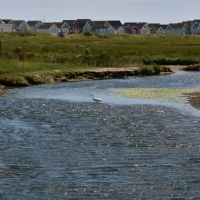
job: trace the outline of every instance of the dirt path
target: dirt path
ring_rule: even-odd
[[[114,72],[129,71],[134,71],[139,69],[139,67],[130,67],[116,68],[111,68],[107,67],[109,68],[103,68],[95,69],[96,72],[107,72],[105,71]],[[91,70],[89,71],[93,71],[95,70]]]
[[[109,68],[103,68],[95,69],[95,71],[100,72],[104,72],[108,71],[113,72],[130,71],[136,71],[140,69],[140,67],[131,67],[115,68],[111,68],[107,67]],[[172,72],[176,72],[183,69],[183,68],[187,66],[173,65],[168,65],[165,67],[169,67],[170,68]],[[91,71],[93,71],[92,69]]]
[[[180,70],[181,70],[187,66],[174,65],[167,65],[169,66],[166,66],[170,68],[172,72],[176,72]]]

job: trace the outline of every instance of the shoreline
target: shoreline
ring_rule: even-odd
[[[193,92],[195,93],[185,94],[187,97],[188,101],[192,107],[196,108],[196,109],[200,110],[200,92]]]
[[[10,75],[0,76],[0,96],[6,88],[25,87],[42,84],[50,84],[62,82],[72,82],[90,80],[116,79],[132,77],[150,76],[153,75],[166,75],[171,74],[183,69],[186,66],[176,66],[170,65],[172,66],[161,66],[164,67],[168,67],[170,71],[157,73],[151,71],[151,73],[146,75],[143,71],[142,73],[140,67],[125,67],[117,68],[113,67],[101,68],[93,69],[85,71],[65,71],[57,70],[51,71],[44,73],[34,73],[21,75],[11,76]],[[147,69],[150,66],[146,66]]]
[[[107,79],[122,78],[138,76],[142,76],[141,72],[139,67],[126,67],[124,68],[102,68],[92,69],[84,71],[68,71],[54,70],[46,72],[38,72],[28,73],[16,75],[5,74],[0,76],[0,94],[2,94],[4,89],[8,88],[23,87],[27,87],[33,85],[46,84],[50,84],[62,82],[71,82],[89,80],[100,80]]]
[[[17,80],[13,80],[13,84],[11,79],[4,85],[0,85],[0,95],[4,93],[2,92],[7,88],[23,87],[27,87],[32,85],[45,84],[50,84],[62,82],[72,82],[90,80],[97,80],[112,79],[116,79],[132,77],[137,77],[144,76],[144,75],[140,73],[140,71],[139,67],[126,67],[122,68],[103,68],[81,72],[63,72],[58,70],[54,71],[56,72],[56,76],[51,78],[51,74],[43,74],[46,75],[44,80],[43,81],[44,77],[43,77],[39,75],[33,74],[33,77],[25,77],[30,81],[28,82],[20,82],[18,86]],[[197,92],[195,93],[184,94],[188,97],[188,102],[195,108],[199,110],[200,110],[200,93]],[[184,66],[178,66],[170,65],[166,66],[169,67],[171,71],[169,72],[162,72],[158,74],[150,74],[153,75],[167,75],[178,72],[178,71],[183,70]]]
[[[161,66],[157,72],[152,66],[144,66],[143,68],[139,67],[122,67],[118,68],[114,67],[110,67],[90,69],[85,71],[70,71],[54,70],[45,72],[39,71],[41,72],[36,72],[28,73],[13,75],[10,74],[0,75],[0,90],[2,91],[4,87],[10,87],[8,88],[17,87],[27,87],[32,85],[45,84],[49,84],[63,82],[77,81],[90,80],[99,80],[117,78],[135,77],[139,76],[162,75],[174,73],[179,70],[183,68],[185,66]]]

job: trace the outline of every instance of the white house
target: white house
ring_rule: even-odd
[[[144,35],[149,34],[150,30],[150,27],[149,29],[148,24],[144,24],[146,25],[142,26],[141,30],[141,34]]]
[[[10,24],[5,24],[0,18],[0,32],[13,32],[15,30],[14,25]]]
[[[111,26],[107,28],[106,33],[117,33],[116,29],[112,26]]]
[[[91,31],[92,29],[92,25],[88,23],[78,23],[78,24],[82,31]]]
[[[58,36],[65,36],[69,34],[70,32],[70,26],[66,23],[68,22],[55,22],[51,24],[55,24],[59,29],[58,32]]]
[[[172,30],[171,26],[166,24],[167,25],[159,25],[159,28],[157,30],[157,34],[163,34],[167,35],[172,34]]]
[[[38,27],[37,32],[41,33],[45,33],[50,34],[56,36],[58,36],[59,30],[59,29],[55,24],[49,23],[45,23],[43,24],[42,24]]]
[[[125,28],[122,26],[121,26],[117,28],[117,33],[120,34],[125,34]]]

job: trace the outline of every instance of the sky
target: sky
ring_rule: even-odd
[[[60,22],[63,20],[86,19],[99,20],[120,20],[122,23],[127,22],[138,22],[159,23],[164,24],[175,23],[189,20],[200,19],[200,14],[199,10],[200,6],[200,0],[0,0],[0,18],[4,19],[23,20],[27,21],[30,20],[39,20],[47,22]]]

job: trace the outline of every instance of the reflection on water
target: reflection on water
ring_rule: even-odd
[[[167,84],[167,77],[170,81],[168,87],[189,87],[189,81],[192,87],[198,87],[197,77],[189,73],[164,76],[162,83],[158,84],[162,77],[155,77],[127,80],[117,80],[77,83],[70,83],[40,86],[20,89],[8,90],[0,100],[0,199],[200,199],[200,137],[199,133],[200,127],[200,118],[197,110],[195,115],[189,112],[190,106],[182,106],[183,110],[177,109],[173,106],[155,104],[154,102],[144,105],[141,101],[132,103],[123,102],[127,99],[118,99],[114,96],[108,94],[111,89],[120,87],[155,86],[163,87],[163,83]],[[104,99],[104,103],[93,103],[89,95],[92,91]],[[108,99],[112,96],[112,101]]]

